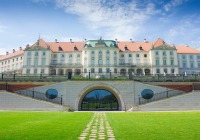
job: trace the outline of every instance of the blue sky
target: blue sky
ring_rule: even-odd
[[[113,39],[117,38],[118,40],[129,41],[131,37],[135,41],[141,41],[145,38],[150,41],[155,41],[160,37],[170,44],[179,45],[187,44],[192,47],[196,48],[200,47],[200,0],[118,0],[0,0],[0,54],[5,54],[6,51],[10,51],[14,48],[24,47],[28,44],[32,44],[38,39],[39,35],[46,41],[54,41],[56,38],[59,41],[69,41],[70,38],[76,41],[82,41],[85,39],[99,39],[101,35],[103,39]]]

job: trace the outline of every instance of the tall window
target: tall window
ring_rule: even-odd
[[[174,60],[172,58],[170,61],[171,65],[174,65]]]
[[[110,59],[108,57],[106,60],[106,64],[109,65],[110,63]]]
[[[80,54],[77,54],[77,58],[80,58]]]
[[[117,58],[115,56],[114,61],[114,65],[117,65]]]
[[[27,55],[27,56],[31,56],[31,51],[29,51]]]
[[[117,53],[115,50],[114,52],[115,56]]]
[[[26,72],[26,74],[30,74],[30,69],[27,69]]]
[[[185,62],[183,62],[183,68],[186,68],[187,67]]]
[[[38,56],[38,52],[35,52],[35,56]]]
[[[141,56],[138,54],[136,54],[136,57],[139,58]]]
[[[124,54],[121,54],[121,57],[124,57]]]
[[[161,65],[159,63],[159,59],[156,59],[156,65]]]
[[[194,63],[192,61],[190,64],[190,68],[194,68]]]
[[[193,55],[190,55],[190,59],[193,59]]]
[[[44,74],[44,69],[41,69],[41,73]]]
[[[165,67],[164,72],[167,73],[168,73],[167,69]]]
[[[93,52],[92,50],[91,54],[95,54],[94,50]]]
[[[66,56],[63,54],[61,54],[61,58],[64,58]]]
[[[133,57],[132,56],[132,54],[129,54],[129,58]]]
[[[163,59],[163,65],[167,65],[167,60],[165,59]]]
[[[110,68],[106,68],[106,73],[109,73],[110,72]]]
[[[72,58],[72,54],[69,54],[69,58]]]
[[[37,69],[34,69],[34,74],[37,74]]]
[[[102,51],[99,51],[99,55],[103,54],[102,53]]]
[[[30,66],[31,64],[31,59],[29,59],[31,58],[27,59],[27,66]]]
[[[170,56],[173,56],[174,55],[173,51],[170,51]]]
[[[147,54],[144,54],[145,59],[147,56]]]
[[[91,63],[93,65],[95,65],[95,60],[96,59],[92,58]]]
[[[95,69],[93,68],[91,68],[91,73],[95,73]]]
[[[44,57],[42,60],[42,66],[45,66],[46,64],[46,59]]]
[[[57,58],[57,54],[55,54],[54,53],[53,58]]]
[[[102,68],[99,68],[98,71],[100,73],[102,73]]]
[[[174,69],[171,69],[171,72],[172,74],[176,72],[175,71]]]
[[[99,65],[102,65],[103,63],[102,59],[99,59],[98,62]]]
[[[186,59],[186,56],[184,55],[182,55],[182,59]]]
[[[45,56],[46,54],[46,52],[43,52],[42,55]]]
[[[156,69],[156,73],[159,74],[160,74],[160,69]]]
[[[34,61],[34,66],[38,66],[38,58],[35,58]]]
[[[107,50],[106,53],[107,55],[110,54],[109,50]]]

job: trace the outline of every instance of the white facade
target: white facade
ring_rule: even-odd
[[[90,71],[91,76],[108,75],[111,73],[115,73],[116,76],[125,75],[123,76],[158,74],[170,74],[174,75],[183,73],[192,74],[200,73],[200,51],[194,54],[195,53],[178,53],[176,46],[171,46],[165,43],[163,40],[159,39],[155,42],[118,42],[111,40],[89,40],[85,42],[45,42],[41,39],[31,46],[27,46],[25,50],[20,49],[20,53],[17,51],[0,57],[0,73],[7,73],[16,71],[24,75],[37,75],[41,74],[46,75],[67,75],[70,71],[72,75],[81,76],[86,76]]]

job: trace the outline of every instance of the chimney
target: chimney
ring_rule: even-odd
[[[143,49],[141,45],[139,48],[139,51],[142,51]]]
[[[26,47],[27,49],[29,46],[29,44],[27,44]]]
[[[146,37],[144,40],[145,43],[147,43]]]
[[[189,47],[188,44],[185,44],[186,47]]]
[[[13,49],[13,53],[15,53],[15,49]]]
[[[56,39],[55,38],[55,42],[58,43],[58,40]]]
[[[6,52],[6,55],[10,54],[8,53],[10,52]]]
[[[72,43],[72,39],[70,39],[71,44]]]
[[[115,40],[117,43],[117,38]]]
[[[22,47],[19,47],[20,51],[22,50]]]
[[[132,38],[130,38],[130,42],[132,42]]]
[[[85,39],[85,43],[87,41],[86,37]]]

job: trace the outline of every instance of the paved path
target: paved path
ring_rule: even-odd
[[[112,129],[109,124],[108,120],[107,120],[105,112],[95,112],[94,116],[93,117],[89,123],[87,125],[85,129],[81,134],[79,138],[79,140],[115,140],[115,137],[113,133]]]

